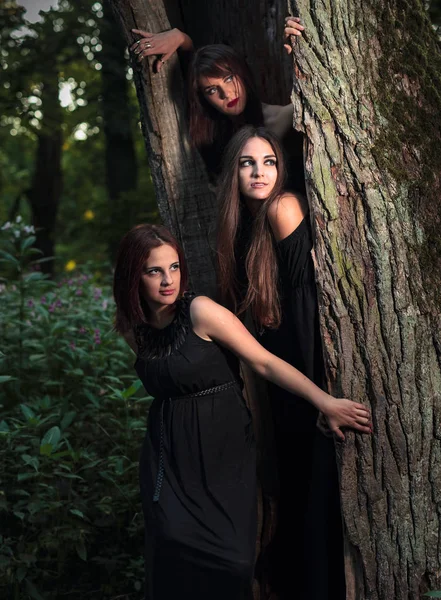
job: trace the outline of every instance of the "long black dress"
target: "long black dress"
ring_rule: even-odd
[[[150,600],[171,600],[179,598],[197,600],[242,600],[249,597],[253,569],[256,534],[256,484],[255,447],[250,414],[242,396],[237,360],[233,355],[216,344],[202,339],[193,332],[190,316],[191,294],[179,301],[174,320],[168,327],[158,330],[142,324],[135,329],[138,351],[135,368],[146,389],[154,398],[149,413],[147,431],[140,458],[140,483],[146,534],[146,597]]]
[[[316,427],[317,411],[312,405],[274,385],[269,385],[269,391],[274,418],[280,489],[278,523],[274,540],[269,550],[271,586],[281,600],[294,597],[298,600],[345,600],[345,590],[341,522],[337,473],[333,440],[324,436]],[[316,289],[311,251],[312,241],[308,215],[291,234],[277,244],[282,310],[282,325],[276,330],[265,330],[260,341],[265,347],[297,368],[322,388],[324,377]]]

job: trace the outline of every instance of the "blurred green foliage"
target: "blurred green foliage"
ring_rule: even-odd
[[[143,567],[143,524],[139,497],[137,463],[150,401],[132,371],[133,355],[125,343],[113,330],[114,309],[110,286],[110,269],[108,265],[79,272],[72,261],[68,266],[71,270],[58,280],[49,280],[38,270],[40,257],[32,246],[35,231],[19,217],[14,222],[5,224],[0,232],[0,259],[4,276],[0,284],[1,323],[0,329],[0,516],[2,524],[0,538],[0,597],[9,599],[116,598],[138,599],[142,597]]]
[[[138,176],[133,188],[120,195],[117,207],[110,199],[105,163],[106,143],[103,102],[103,76],[102,61],[105,53],[114,50],[102,44],[101,30],[104,26],[103,4],[92,0],[60,0],[56,7],[42,14],[40,21],[28,23],[22,8],[12,0],[0,4],[1,36],[0,68],[2,72],[0,89],[0,225],[20,213],[29,223],[31,216],[28,202],[36,166],[39,138],[51,125],[51,106],[44,106],[43,91],[55,71],[58,78],[59,98],[54,99],[62,107],[62,186],[55,231],[57,269],[62,271],[64,263],[72,259],[79,263],[92,260],[107,260],[110,241],[118,240],[134,223],[159,220],[139,121],[139,114],[134,86],[129,84],[127,104],[112,114],[112,128],[118,130],[118,117],[121,129],[127,128],[127,114],[130,118],[129,126],[133,137]],[[126,77],[131,82],[131,71],[127,62]]]

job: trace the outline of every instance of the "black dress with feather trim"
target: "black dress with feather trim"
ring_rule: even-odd
[[[255,447],[250,414],[242,395],[238,363],[233,355],[215,343],[200,338],[193,330],[190,315],[191,294],[185,294],[178,304],[174,321],[162,330],[142,324],[135,328],[138,353],[135,368],[148,393],[154,397],[149,413],[147,431],[140,458],[140,483],[146,533],[146,599],[151,600],[171,600],[177,598],[190,598],[194,600],[244,600],[249,598],[253,569],[256,533],[256,482]]]

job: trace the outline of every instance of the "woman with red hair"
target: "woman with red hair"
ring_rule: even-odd
[[[208,298],[187,293],[187,269],[181,247],[166,228],[153,225],[139,225],[127,233],[120,244],[115,272],[114,293],[117,308],[116,327],[136,353],[135,368],[146,389],[154,399],[149,411],[147,431],[140,459],[140,484],[146,531],[147,593],[148,600],[170,600],[176,598],[190,598],[194,600],[245,600],[250,598],[256,535],[256,478],[255,447],[250,414],[243,399],[237,358],[241,359],[262,376],[293,393],[303,397],[326,415],[330,428],[343,438],[340,426],[348,426],[364,432],[369,432],[370,414],[363,406],[344,399],[332,398],[295,369],[261,347],[233,314]]]

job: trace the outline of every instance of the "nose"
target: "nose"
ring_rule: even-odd
[[[164,273],[161,284],[165,287],[170,285],[173,284],[173,280],[172,275],[170,272],[164,272]]]
[[[253,167],[253,171],[252,173],[253,177],[257,178],[263,175],[263,169],[261,163],[260,165],[260,161],[256,160],[254,163]]]

